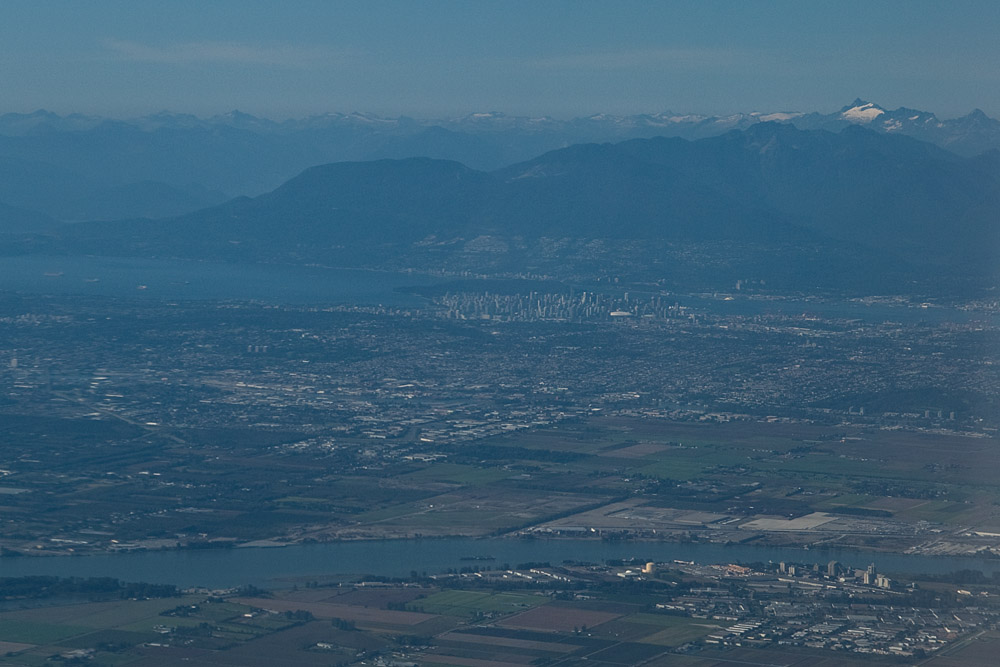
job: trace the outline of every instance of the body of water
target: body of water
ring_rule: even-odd
[[[969,322],[1000,323],[1000,318],[994,313],[961,310],[956,308],[936,306],[921,307],[905,304],[867,303],[843,300],[752,299],[738,296],[730,300],[678,296],[676,300],[682,305],[720,315],[773,315],[794,317],[805,316],[817,316],[822,318],[856,320],[869,323],[896,322],[910,324],[920,323],[937,324],[945,322],[965,323]]]
[[[33,294],[92,295],[135,298],[213,300],[256,300],[274,303],[416,306],[422,302],[418,297],[395,290],[400,287],[435,284],[437,279],[417,274],[288,265],[247,264],[185,260],[162,260],[98,257],[58,257],[33,255],[0,258],[0,290]]]
[[[268,548],[158,551],[92,555],[76,557],[0,557],[0,576],[50,575],[87,577],[108,576],[122,580],[218,588],[251,584],[263,587],[290,587],[291,583],[335,577],[359,577],[366,574],[407,578],[411,572],[434,574],[465,566],[488,565],[495,567],[531,562],[549,562],[555,565],[567,560],[596,563],[611,559],[635,558],[661,562],[679,560],[710,564],[780,561],[826,565],[831,559],[852,567],[863,567],[874,561],[881,572],[942,574],[963,569],[978,569],[988,575],[1000,570],[1000,560],[959,557],[919,556],[874,553],[845,549],[802,549],[759,547],[749,545],[683,544],[652,542],[604,542],[596,540],[542,540],[450,538],[438,539],[353,541]],[[469,557],[494,557],[490,562],[462,560]]]

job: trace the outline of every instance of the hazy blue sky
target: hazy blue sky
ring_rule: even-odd
[[[938,2],[906,0],[628,2],[556,1],[271,1],[237,0],[85,1],[1,0],[0,15],[0,112],[46,109],[124,116],[167,110],[208,115],[235,109],[278,118],[330,111],[368,111],[389,115],[438,116],[486,110],[565,117],[599,112],[630,113],[668,110],[719,113],[754,110],[833,110],[860,96],[890,107],[909,106],[955,117],[978,107],[995,117],[1000,116],[1000,2],[973,0]]]

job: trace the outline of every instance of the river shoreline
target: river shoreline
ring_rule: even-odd
[[[814,535],[791,533],[749,535],[740,540],[692,539],[664,533],[655,538],[641,535],[629,536],[583,536],[552,534],[541,535],[518,533],[502,535],[470,535],[466,534],[360,535],[339,536],[332,539],[297,539],[268,538],[242,542],[223,540],[164,546],[150,546],[137,543],[133,546],[122,546],[117,548],[16,550],[8,548],[0,548],[0,559],[21,558],[51,558],[70,557],[75,558],[117,554],[174,552],[227,551],[237,549],[284,549],[345,543],[430,541],[441,540],[540,542],[552,542],[653,545],[710,545],[726,548],[748,548],[829,551],[847,550],[876,555],[885,554],[902,556],[934,556],[930,554],[911,553],[900,549],[900,540],[891,537],[881,538],[878,543],[824,542],[818,543]],[[948,558],[963,558],[1000,561],[1000,556],[986,551],[966,554],[947,554]],[[913,540],[906,540],[908,550],[917,545]]]
[[[282,548],[178,549],[95,554],[60,557],[0,557],[0,577],[44,575],[89,577],[110,576],[123,580],[218,588],[243,585],[273,586],[278,581],[374,576],[405,577],[415,572],[435,574],[470,566],[463,558],[472,555],[487,555],[494,559],[489,567],[513,567],[521,563],[570,561],[600,563],[606,560],[634,558],[662,562],[678,560],[721,564],[777,561],[823,565],[832,560],[860,567],[874,561],[882,571],[909,574],[943,574],[965,569],[979,570],[988,576],[1000,571],[1000,559],[987,559],[970,556],[935,556],[881,553],[851,549],[812,549],[725,544],[652,541],[606,541],[591,539],[429,538],[394,540],[359,540],[306,544],[291,544]]]

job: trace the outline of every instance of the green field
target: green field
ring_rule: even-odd
[[[50,656],[77,649],[98,649],[93,656],[94,664],[109,665],[127,664],[138,659],[132,651],[143,644],[184,641],[190,636],[195,645],[203,644],[208,648],[218,648],[221,642],[236,643],[246,642],[292,626],[295,622],[284,617],[269,615],[249,619],[242,616],[251,608],[235,603],[210,603],[196,597],[177,597],[147,600],[121,600],[38,608],[0,613],[0,640],[37,645],[6,658],[2,664],[26,665],[51,665]]]
[[[447,484],[466,486],[477,486],[510,477],[512,473],[495,467],[485,468],[448,463],[435,463],[425,468],[401,476],[397,481],[402,484],[415,484],[420,485],[428,483]]]
[[[674,647],[693,641],[717,630],[720,626],[716,625],[711,621],[674,616],[664,615],[638,614],[643,617],[642,622],[646,623],[649,616],[653,616],[660,621],[655,624],[649,623],[650,627],[660,627],[661,629],[643,638],[642,642]],[[633,617],[628,617],[626,621],[631,621]]]
[[[146,642],[156,641],[162,636],[155,632],[137,632],[119,629],[104,629],[79,636],[75,636],[57,643],[59,646],[77,648],[96,648],[103,644],[134,646]]]
[[[525,610],[546,603],[548,599],[539,595],[512,593],[489,593],[466,591],[449,590],[440,592],[421,599],[415,600],[407,605],[407,609],[428,613],[464,617],[476,616],[481,613],[511,613]]]
[[[14,642],[34,644],[50,644],[67,638],[86,634],[90,632],[90,628],[81,626],[46,623],[38,621],[5,618],[0,620],[0,640]]]

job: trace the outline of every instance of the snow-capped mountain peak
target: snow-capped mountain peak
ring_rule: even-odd
[[[881,115],[885,113],[885,110],[875,104],[858,99],[850,106],[843,109],[840,114],[843,119],[856,123],[869,123]]]

